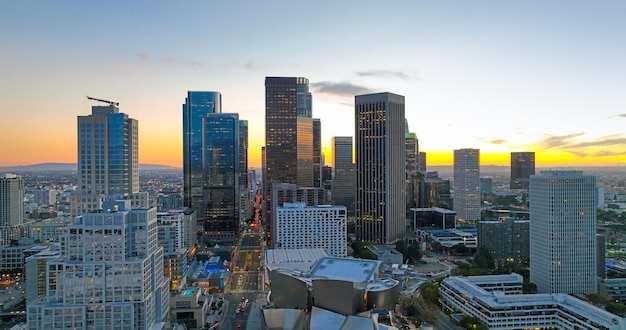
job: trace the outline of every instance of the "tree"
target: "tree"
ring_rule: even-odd
[[[482,247],[477,250],[477,251],[474,257],[474,262],[476,266],[482,268],[482,269],[492,271],[495,267],[495,260],[487,249],[483,247]]]
[[[418,261],[421,257],[421,251],[419,245],[415,243],[412,244],[408,246],[403,254],[403,256],[405,260],[409,260],[414,263]]]
[[[358,240],[353,242],[352,242],[351,246],[354,251],[358,254],[359,252],[365,248],[365,246],[364,242]]]
[[[610,302],[607,302],[605,307],[608,312],[615,314],[621,317],[625,317],[626,313],[626,306],[623,304],[618,302],[612,301],[608,301]]]
[[[435,284],[431,282],[427,281],[428,282],[425,282],[419,287],[421,296],[424,300],[424,301],[428,302],[432,304],[436,304],[438,301],[439,297],[438,286]]]
[[[603,296],[597,293],[589,293],[585,295],[588,302],[596,306],[601,306],[605,305],[607,301],[606,300]]]
[[[377,260],[377,257],[375,253],[368,249],[364,249],[359,252],[359,258],[364,259]]]
[[[527,283],[523,283],[522,288],[522,292],[525,294],[536,294],[537,292],[537,287],[535,283],[529,282],[525,282]]]

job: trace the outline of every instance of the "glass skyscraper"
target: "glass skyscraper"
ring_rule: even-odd
[[[264,182],[266,205],[266,215],[265,213],[267,239],[271,242],[271,212],[272,208],[271,195],[271,183],[291,183],[301,187],[313,187],[313,136],[312,97],[309,91],[309,80],[301,77],[266,77],[265,82],[266,91],[265,98],[266,102],[265,125]]]
[[[183,200],[184,206],[196,209],[199,223],[205,220],[203,185],[204,187],[203,148],[203,120],[209,113],[221,113],[221,95],[219,92],[207,91],[189,91],[182,110],[183,114],[183,190],[184,188]]]
[[[351,136],[338,136],[333,138],[334,176],[332,182],[332,199],[334,204],[346,206],[349,217],[354,215],[356,187],[355,166],[353,159],[353,142]]]
[[[396,242],[405,235],[406,204],[405,189],[405,140],[404,135],[405,107],[404,96],[390,93],[376,93],[378,94],[359,95],[355,97],[355,133],[356,155],[356,228],[357,238],[364,241],[388,244]]]
[[[210,113],[203,119],[204,133],[203,150],[204,182],[203,196],[205,213],[205,226],[206,238],[211,242],[233,242],[238,231],[239,219],[238,207],[239,203],[240,148],[239,133],[240,124],[238,114]]]

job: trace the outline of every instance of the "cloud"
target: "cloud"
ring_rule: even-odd
[[[504,144],[504,143],[508,142],[508,140],[500,139],[490,139],[492,140],[488,140],[488,142],[493,144],[500,145]]]
[[[150,55],[149,55],[145,53],[138,53],[137,56],[140,62],[143,63],[147,63],[151,60]]]
[[[384,70],[372,70],[370,71],[362,71],[356,72],[356,75],[360,77],[369,77],[384,78],[388,78],[404,80],[422,80],[418,75],[414,73],[398,71]]]
[[[372,93],[375,91],[370,88],[363,86],[356,85],[348,82],[337,82],[323,81],[321,82],[312,83],[311,87],[314,93],[319,94],[324,94],[340,96],[348,97],[352,97],[356,95]]]
[[[624,118],[626,118],[626,113],[620,113],[622,114],[612,115],[614,116],[609,116],[609,118],[619,117]]]
[[[584,132],[576,133],[565,135],[558,136],[547,134],[546,133],[547,137],[537,142],[540,145],[544,148],[555,148],[567,146],[571,144],[570,140],[581,136],[585,134]]]
[[[205,67],[205,64],[199,61],[191,60],[187,60],[172,58],[166,58],[161,62],[167,65],[174,66],[180,66],[182,67],[196,69]]]

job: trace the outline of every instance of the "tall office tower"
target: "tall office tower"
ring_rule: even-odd
[[[334,204],[346,206],[347,210],[349,216],[354,216],[355,210],[356,186],[356,169],[353,160],[353,144],[352,137],[332,137],[333,143],[332,148],[334,167],[334,175],[332,185],[332,199]]]
[[[530,176],[535,174],[535,152],[511,152],[511,170],[510,189],[529,189],[529,180]]]
[[[195,209],[197,213],[197,221],[203,224],[205,219],[204,196],[204,187],[205,183],[203,161],[203,118],[210,113],[221,113],[221,94],[218,92],[206,91],[189,91],[182,107],[183,117],[183,202],[185,207],[189,207]]]
[[[117,199],[124,198],[139,192],[138,157],[138,121],[120,112],[116,102],[102,101],[110,104],[105,106],[92,106],[92,114],[87,116],[78,116],[78,189],[76,195],[72,199],[72,215],[76,216],[89,211],[100,209],[103,199]]]
[[[386,244],[397,242],[405,233],[406,204],[405,193],[405,143],[403,125],[405,118],[405,107],[404,96],[388,93],[376,93],[378,94],[356,95],[355,100],[355,131],[356,153],[356,226],[357,238],[364,241]]]
[[[25,192],[23,178],[15,174],[9,173],[0,173],[0,246],[9,245],[12,241],[16,241],[23,237],[28,237],[29,228],[29,224],[24,222],[24,198]]]
[[[346,257],[347,253],[346,241],[347,233],[347,215],[345,206],[333,206],[329,205],[317,206],[306,206],[306,203],[298,202],[296,203],[284,203],[282,207],[278,207],[276,213],[277,239],[278,247],[285,249],[302,249],[323,248],[330,256],[339,257]]]
[[[319,118],[314,118],[313,121],[313,184],[314,187],[323,187],[321,175],[321,169],[323,166],[322,149],[321,122]]]
[[[417,171],[424,174],[425,175],[427,171],[426,160],[427,160],[427,156],[425,152],[418,152],[417,159]]]
[[[430,208],[435,207],[439,207],[449,209],[453,209],[453,204],[450,191],[451,185],[449,180],[444,180],[440,178],[437,171],[427,172],[425,178],[425,187],[424,202],[420,201],[420,205],[422,204],[426,207]]]
[[[24,219],[24,183],[22,177],[11,173],[0,173],[0,226],[4,227],[22,224]]]
[[[156,208],[130,210],[130,200],[112,202],[107,200],[103,205],[105,211],[85,214],[76,218],[68,227],[62,247],[62,255],[46,263],[46,296],[31,301],[26,305],[28,329],[149,329],[157,323],[167,321],[169,312],[169,284],[163,273],[163,248],[157,243],[157,215]]]
[[[539,293],[555,293],[584,294],[597,292],[596,276],[597,272],[596,253],[596,177],[588,175],[583,175],[583,171],[542,171],[540,175],[530,176],[529,194],[530,204],[530,281],[536,284]]]
[[[205,170],[205,179],[203,192],[205,217],[204,225],[205,235],[204,239],[209,243],[233,242],[237,236],[239,225],[239,186],[238,182],[240,170],[239,143],[239,123],[238,114],[210,113],[203,119],[203,166]]]
[[[479,149],[459,149],[454,151],[454,171],[453,177],[454,205],[454,209],[457,213],[458,221],[472,224],[480,220],[481,210],[480,179],[480,163],[479,165],[480,154]]]
[[[251,217],[251,200],[253,197],[251,194],[250,182],[248,179],[248,120],[239,120],[239,166],[238,171],[239,182],[238,180],[239,188],[239,204],[238,208],[239,212],[239,220],[244,221]]]
[[[423,191],[423,174],[420,178],[419,176],[417,158],[419,151],[419,146],[417,137],[415,133],[405,133],[405,154],[406,192],[406,202],[407,212],[409,208],[421,207],[418,204],[420,197],[420,191]],[[405,129],[408,129],[408,123],[405,123]]]
[[[313,136],[312,97],[309,91],[309,80],[301,77],[266,77],[265,82],[266,91],[265,96],[266,105],[265,120],[265,145],[264,168],[264,197],[267,205],[271,205],[270,199],[272,195],[270,190],[272,182],[296,184],[300,187],[313,187]],[[270,233],[272,220],[271,207],[267,206],[265,210],[266,230]]]

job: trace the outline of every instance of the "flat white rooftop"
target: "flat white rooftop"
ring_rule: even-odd
[[[341,258],[329,257],[325,257],[320,260],[313,266],[309,272],[310,275],[341,280],[344,280],[359,283],[366,283],[374,279],[382,262],[377,260]]]

